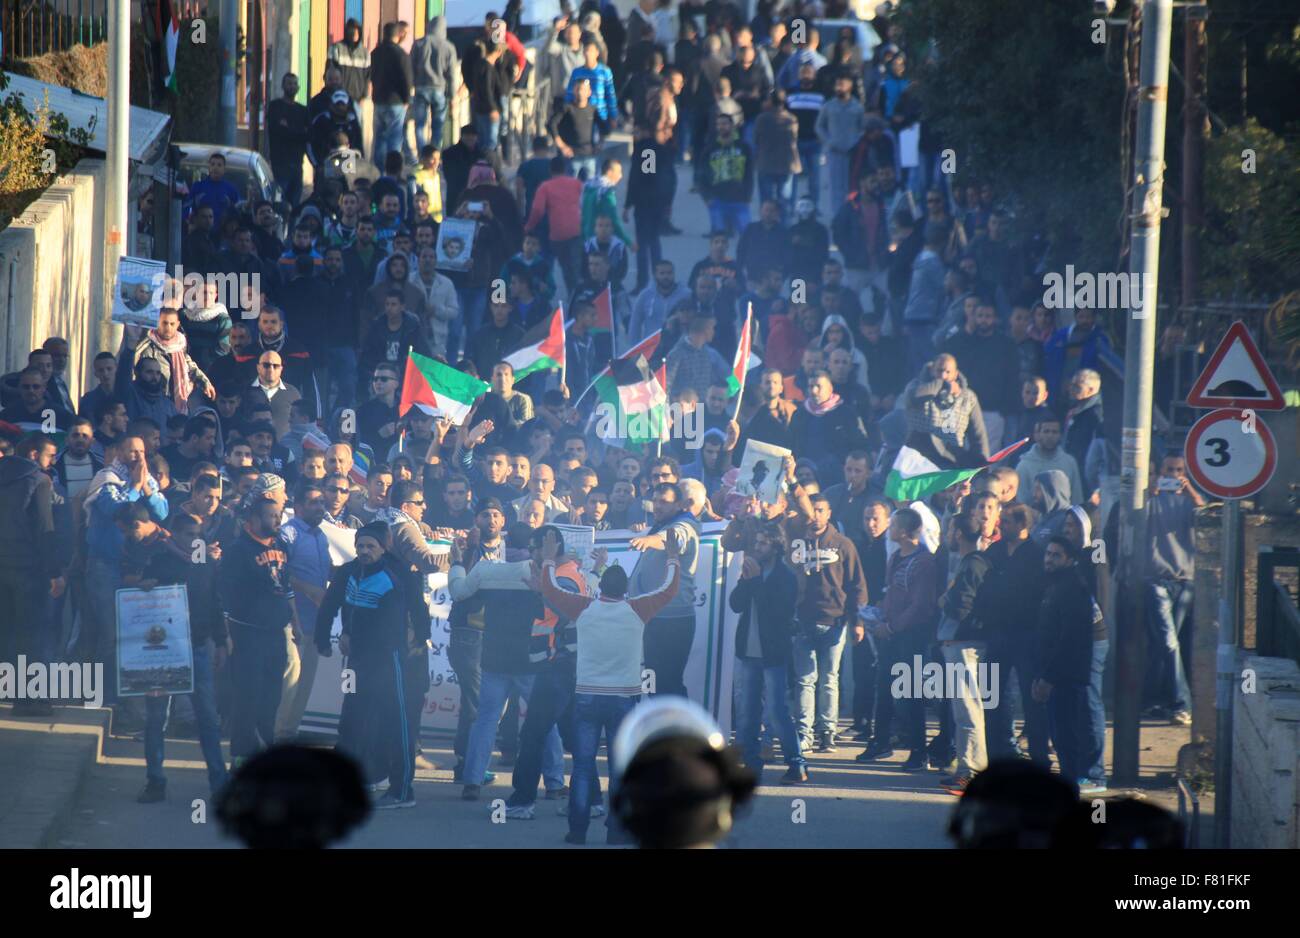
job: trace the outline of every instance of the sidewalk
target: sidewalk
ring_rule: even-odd
[[[56,706],[54,716],[14,718],[12,704],[0,704],[0,849],[52,847],[60,826],[72,815],[84,783],[101,757],[109,731],[111,711],[70,706]]]

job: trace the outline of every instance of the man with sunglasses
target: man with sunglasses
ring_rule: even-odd
[[[260,405],[264,407],[269,405],[277,438],[284,436],[290,429],[290,408],[294,402],[303,399],[300,390],[284,382],[283,378],[284,370],[283,359],[278,351],[263,351],[257,360],[257,375],[245,395],[244,410],[250,413]]]
[[[398,413],[399,367],[390,362],[381,362],[376,365],[370,382],[371,396],[359,408],[357,414],[357,427],[361,442],[367,445],[377,454],[386,454],[397,441],[398,423]]]
[[[321,483],[325,500],[326,512],[324,520],[338,526],[354,530],[359,529],[363,522],[347,511],[351,492],[349,480],[345,474],[335,472],[327,475]]]

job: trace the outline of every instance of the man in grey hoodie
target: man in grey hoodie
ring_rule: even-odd
[[[443,144],[443,131],[449,103],[456,89],[456,82],[460,69],[455,48],[447,38],[447,26],[444,16],[438,15],[429,19],[425,36],[413,43],[411,54],[415,85],[411,109],[418,146],[422,149],[429,142],[441,150]]]
[[[1051,538],[1060,534],[1065,518],[1070,512],[1071,507],[1069,481],[1065,473],[1057,469],[1052,469],[1038,474],[1033,480],[1032,493],[1032,507],[1039,511],[1040,522],[1033,530],[1030,538],[1040,547],[1044,548]]]
[[[1039,475],[1050,470],[1060,470],[1067,478],[1067,490],[1064,494],[1071,503],[1082,504],[1086,493],[1076,460],[1061,447],[1061,420],[1053,414],[1047,413],[1036,419],[1033,429],[1034,445],[1021,456],[1015,470],[1019,478],[1019,497],[1022,502],[1028,503],[1032,495],[1033,482]]]

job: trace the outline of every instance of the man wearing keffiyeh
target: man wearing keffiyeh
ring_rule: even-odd
[[[135,349],[133,365],[146,357],[158,360],[178,413],[188,413],[190,396],[197,387],[210,400],[216,397],[216,387],[189,355],[186,337],[180,330],[180,313],[178,309],[164,308],[159,313],[158,325],[149,331]]]

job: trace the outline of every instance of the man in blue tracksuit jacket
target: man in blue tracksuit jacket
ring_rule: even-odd
[[[417,577],[387,552],[389,542],[388,524],[379,520],[356,531],[356,559],[335,570],[316,619],[315,638],[318,650],[327,657],[331,654],[330,631],[335,615],[342,611],[342,630],[338,644],[355,674],[355,718],[340,722],[339,747],[360,756],[364,748],[374,747],[389,779],[389,791],[374,804],[377,809],[406,808],[416,805],[413,792],[414,760],[405,711],[404,661],[410,655],[424,652],[429,635],[429,615]]]

